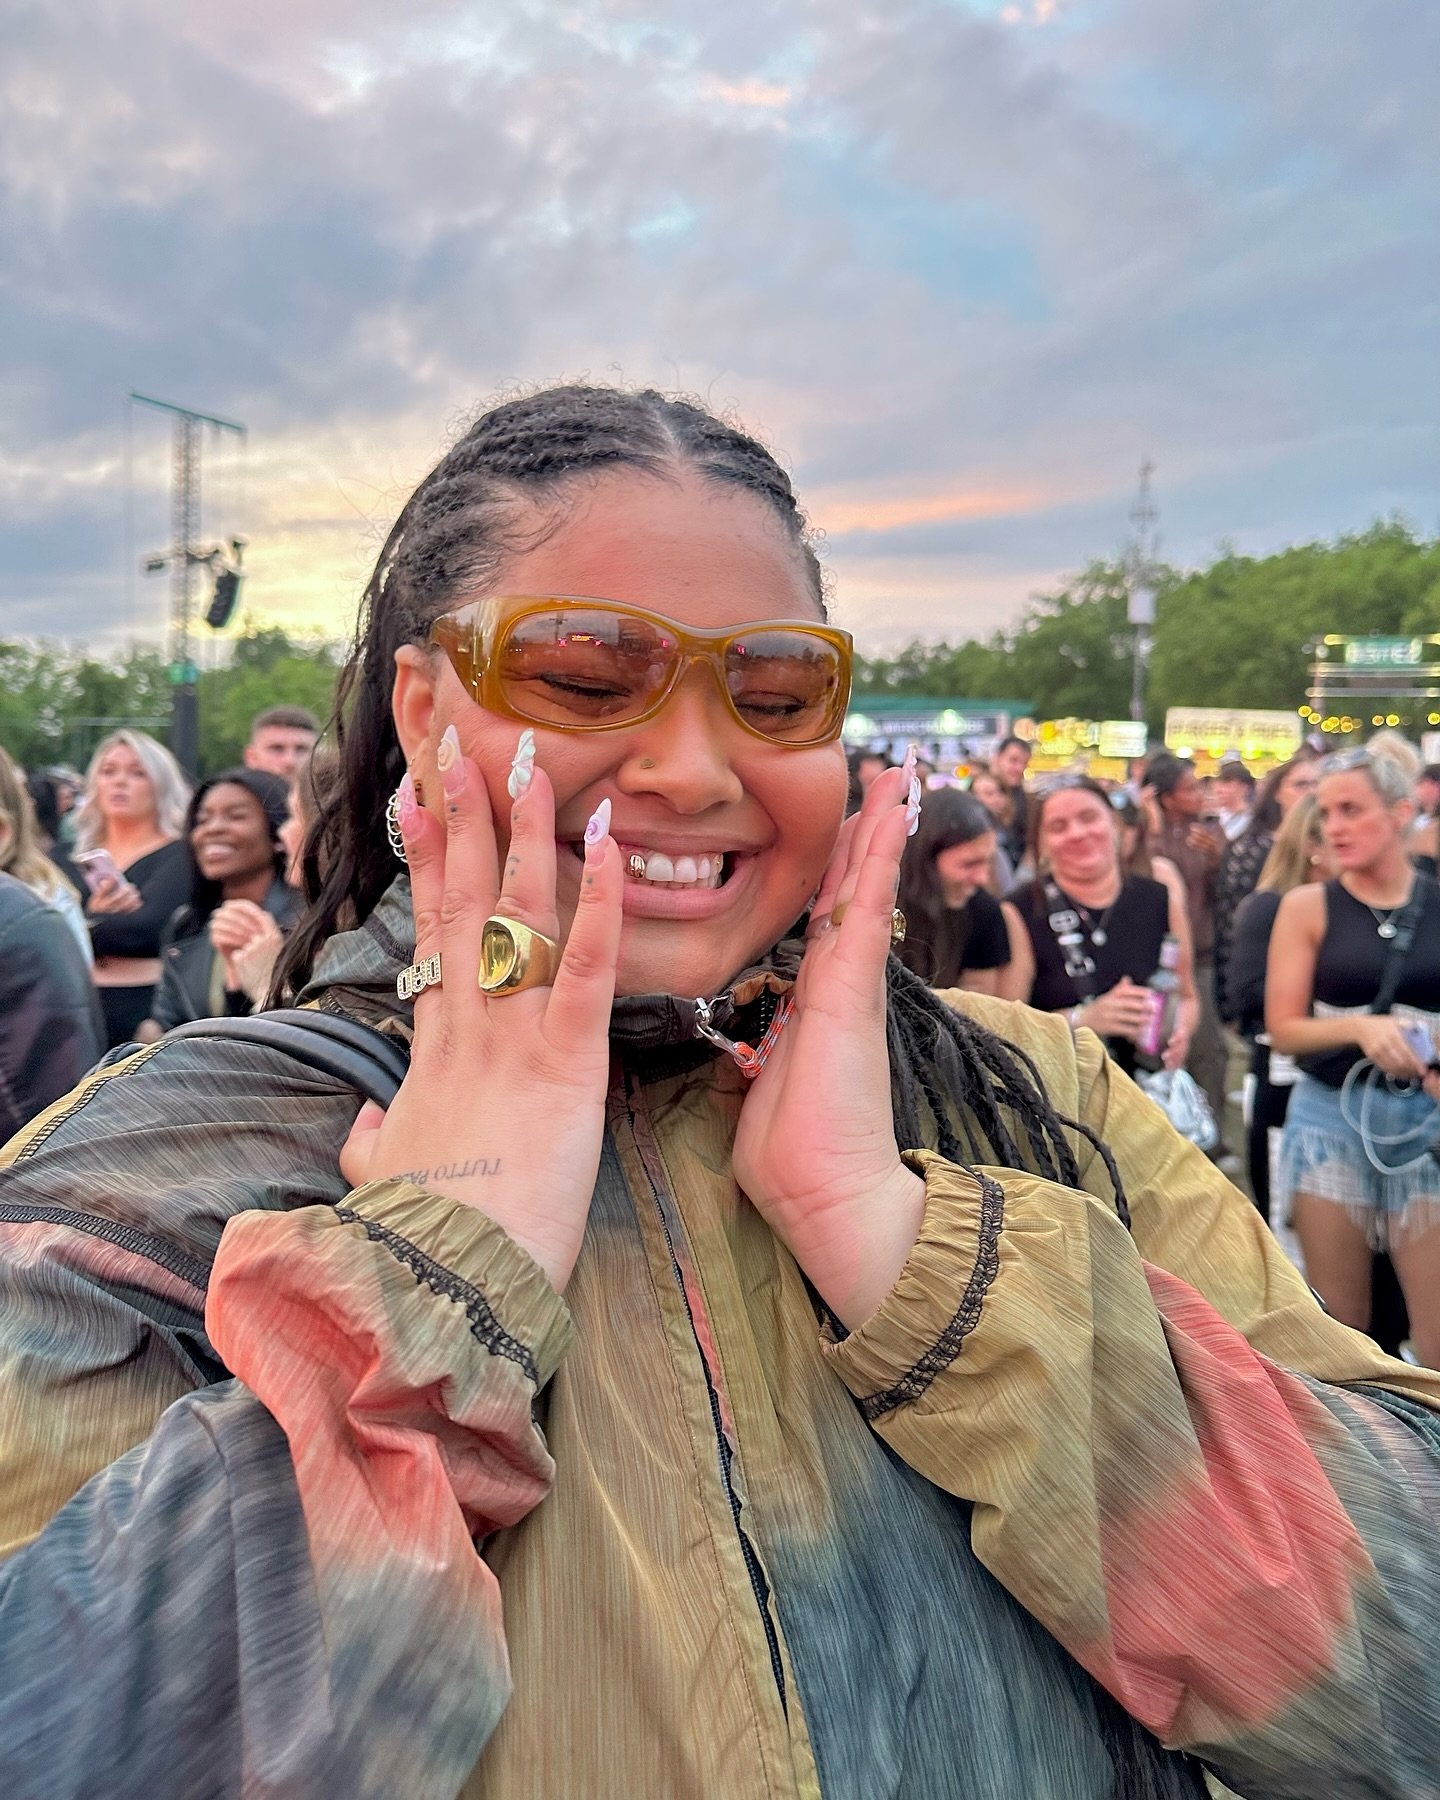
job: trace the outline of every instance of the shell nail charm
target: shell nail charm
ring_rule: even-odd
[[[462,790],[465,783],[465,773],[461,748],[456,727],[452,724],[447,726],[437,747],[436,762],[445,794],[453,796]]]
[[[584,834],[584,840],[587,852],[598,851],[608,836],[612,811],[612,804],[609,798],[605,796],[599,803],[587,823]]]
[[[520,734],[507,782],[507,790],[512,802],[518,802],[529,788],[533,776],[536,746],[534,732],[527,726]]]
[[[918,829],[922,800],[922,791],[918,776],[912,774],[906,806],[907,837],[913,837]]]

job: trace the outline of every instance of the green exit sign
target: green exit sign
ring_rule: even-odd
[[[1350,638],[1345,642],[1343,660],[1347,667],[1365,670],[1410,670],[1420,667],[1425,662],[1426,640],[1422,638],[1376,637]]]

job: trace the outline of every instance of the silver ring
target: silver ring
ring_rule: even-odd
[[[402,1000],[412,1000],[430,987],[438,987],[441,983],[441,956],[437,953],[427,958],[415,962],[400,971],[396,981],[397,997]]]

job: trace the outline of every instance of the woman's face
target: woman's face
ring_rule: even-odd
[[[1321,829],[1338,872],[1367,870],[1399,848],[1403,855],[1403,839],[1414,812],[1408,802],[1388,803],[1361,769],[1338,772],[1322,779],[1317,790],[1317,810]]]
[[[658,716],[635,726],[600,732],[570,732],[536,725],[536,758],[556,790],[557,902],[563,937],[574,914],[582,867],[580,848],[586,822],[602,797],[613,802],[611,831],[626,862],[633,852],[726,859],[719,887],[678,889],[626,874],[617,992],[710,995],[776,941],[805,909],[819,883],[842,820],[848,777],[840,741],[800,750],[769,743],[740,727],[706,666],[693,665]],[[536,546],[510,556],[486,591],[519,595],[581,595],[632,604],[688,625],[713,628],[774,619],[819,620],[801,557],[762,501],[689,474],[666,480],[618,472],[566,493],[554,517],[537,511]],[[397,730],[429,797],[438,787],[434,757],[441,733],[453,721],[464,749],[483,772],[504,856],[511,805],[505,787],[521,723],[481,710],[443,656],[401,651],[395,691]]]
[[[138,755],[125,744],[114,744],[106,751],[94,774],[93,781],[101,816],[108,823],[140,824],[154,818],[156,810],[153,786]]]
[[[1092,880],[1119,870],[1117,833],[1112,809],[1096,796],[1083,789],[1061,790],[1046,798],[1039,834],[1039,847],[1043,858],[1050,864],[1062,886],[1068,881]]]
[[[1008,799],[994,775],[986,773],[974,776],[970,783],[970,792],[997,820],[1002,819],[1008,807]]]
[[[298,780],[290,786],[287,798],[287,815],[276,834],[287,859],[284,880],[298,891],[303,890],[303,856],[306,822],[300,807]]]
[[[935,855],[934,866],[949,905],[959,907],[967,904],[976,891],[988,884],[996,849],[996,839],[994,833],[986,832],[971,841],[946,847]]]
[[[1275,789],[1276,799],[1282,821],[1289,813],[1295,804],[1317,789],[1319,780],[1318,769],[1312,761],[1299,762],[1287,772]]]
[[[246,881],[273,867],[274,854],[268,821],[259,800],[244,787],[236,783],[220,782],[209,788],[202,796],[189,839],[198,870],[204,879],[225,885]]]

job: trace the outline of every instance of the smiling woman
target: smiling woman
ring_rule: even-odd
[[[265,771],[239,767],[210,778],[196,790],[186,818],[186,832],[195,870],[190,899],[170,920],[161,942],[161,974],[148,1019],[136,1030],[137,1042],[150,1042],[180,1023],[216,1015],[246,1015],[267,991],[285,933],[299,916],[300,896],[285,880],[288,855],[281,840],[289,813],[289,789],[282,779]]]
[[[312,905],[287,955],[291,996],[403,1043],[409,1068],[386,1112],[262,1043],[173,1038],[104,1072],[9,1149],[0,1199],[0,1789],[51,1796],[313,1795],[843,1797],[1175,1800],[1204,1793],[1200,1759],[1247,1795],[1423,1792],[1439,1757],[1440,1381],[1386,1359],[1325,1317],[1245,1202],[1118,1073],[1093,1035],[989,997],[931,991],[889,952],[900,858],[921,806],[912,767],[884,771],[843,824],[849,641],[826,622],[819,571],[787,476],[756,440],[691,403],[654,394],[565,386],[499,406],[476,422],[405,505],[369,586],[305,864]],[[239,834],[217,816],[206,857],[239,873]]]

